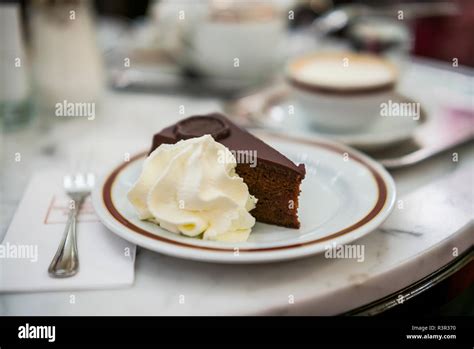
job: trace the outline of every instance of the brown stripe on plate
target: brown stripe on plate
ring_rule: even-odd
[[[302,90],[312,93],[318,93],[331,95],[338,96],[358,96],[368,94],[373,94],[386,92],[394,90],[395,82],[388,82],[384,84],[374,86],[370,86],[353,88],[337,88],[327,87],[311,84],[294,78],[288,77],[287,82],[291,85]]]
[[[342,154],[347,152],[351,158],[368,168],[374,178],[378,188],[378,198],[376,203],[370,212],[360,220],[352,225],[327,236],[312,241],[284,246],[261,248],[239,248],[239,252],[262,252],[298,248],[330,240],[351,232],[369,222],[380,213],[386,203],[387,195],[387,186],[380,174],[361,158],[356,155],[351,153],[332,144],[327,144],[316,141],[303,140],[294,138],[290,136],[268,132],[264,134],[279,138],[283,138],[295,142],[310,145],[315,145]],[[116,220],[129,229],[137,233],[152,239],[171,244],[183,247],[219,252],[234,252],[234,248],[219,248],[204,246],[200,246],[170,239],[153,234],[137,226],[129,221],[118,211],[113,202],[112,197],[112,188],[119,173],[130,164],[146,155],[146,151],[134,156],[127,162],[117,167],[107,178],[104,184],[103,191],[103,201],[105,206],[109,212]]]

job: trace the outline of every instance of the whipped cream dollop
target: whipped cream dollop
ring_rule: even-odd
[[[163,144],[153,151],[144,162],[142,172],[137,181],[128,193],[128,199],[135,208],[140,219],[153,221],[168,231],[194,237],[202,235],[202,239],[234,242],[246,241],[255,223],[255,218],[248,212],[255,207],[257,199],[250,194],[247,186],[242,179],[235,171],[236,163],[235,158],[228,148],[217,142],[209,134],[199,137],[180,141],[175,144]]]

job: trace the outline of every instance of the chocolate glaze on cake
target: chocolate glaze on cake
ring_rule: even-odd
[[[185,139],[199,137],[205,134],[209,134],[217,141],[230,137],[230,130],[228,122],[219,118],[211,116],[199,116],[195,117],[191,117],[181,121],[175,125],[173,132],[176,138]]]
[[[305,168],[304,164],[296,165],[290,160],[280,153],[259,139],[234,124],[221,114],[215,113],[201,116],[192,116],[164,129],[159,133],[154,135],[153,142],[150,153],[161,144],[173,144],[180,140],[198,137],[206,134],[210,134],[217,141],[224,145],[231,150],[257,150],[258,162],[262,161],[271,163],[275,165],[285,167],[300,174],[303,178],[305,174]]]
[[[173,144],[181,140],[209,134],[216,140],[232,151],[236,152],[240,151],[255,152],[257,156],[257,164],[253,167],[247,163],[237,163],[236,171],[248,186],[250,193],[258,198],[257,207],[250,213],[259,221],[298,229],[300,225],[297,214],[299,190],[300,184],[305,175],[305,168],[304,164],[297,165],[276,150],[230,121],[221,114],[215,113],[206,115],[190,117],[164,129],[159,133],[154,135],[150,153],[162,144]]]

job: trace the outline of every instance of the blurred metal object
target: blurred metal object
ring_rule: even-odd
[[[377,159],[384,167],[390,170],[398,169],[414,165],[440,154],[446,151],[470,142],[474,140],[474,133],[468,129],[467,131],[452,135],[452,137],[438,144],[419,149],[411,153],[399,157],[393,158]]]
[[[366,52],[383,56],[397,66],[401,73],[407,64],[408,57],[412,47],[412,40],[407,22],[387,17],[375,16],[369,15],[356,18],[346,31],[347,38],[352,49],[361,52]]]
[[[91,173],[78,173],[73,176],[67,175],[64,177],[63,184],[65,190],[71,200],[70,203],[68,218],[62,240],[49,266],[48,271],[49,275],[54,278],[66,278],[76,275],[79,270],[79,261],[77,245],[77,217],[80,211],[82,204],[93,188],[95,183],[95,176]]]
[[[327,35],[341,30],[347,27],[351,21],[360,16],[368,15],[371,11],[369,7],[365,5],[346,5],[334,9],[330,11],[318,18],[313,22],[312,26],[315,32],[320,35]]]
[[[130,68],[126,70],[118,69],[114,69],[109,72],[109,83],[114,90],[121,91],[147,92],[167,94],[176,94],[178,93],[191,96],[217,96],[224,99],[233,98],[247,90],[256,88],[260,85],[261,81],[251,81],[228,78],[209,77],[182,72],[179,66],[159,67],[158,64],[155,68],[151,67]]]
[[[312,25],[314,31],[319,35],[326,35],[340,31],[352,24],[355,19],[364,16],[380,16],[396,18],[401,14],[404,20],[411,20],[417,18],[440,16],[449,16],[459,14],[459,8],[455,2],[445,1],[447,2],[411,3],[397,4],[385,6],[374,7],[370,7],[366,5],[358,4],[347,5],[338,7],[328,12],[314,21]]]
[[[367,16],[362,18],[355,20],[353,25],[348,29],[348,36],[352,45],[356,50],[365,51],[376,53],[384,52],[388,50],[399,49],[408,52],[410,45],[410,34],[408,29],[404,22],[383,17],[375,16]]]
[[[231,115],[239,125],[251,128],[267,128],[267,120],[275,117],[265,112],[272,103],[276,103],[284,99],[288,98],[289,92],[288,86],[282,81],[274,81],[276,82],[264,88],[250,92],[248,92],[244,95],[225,103],[223,107],[226,114]]]

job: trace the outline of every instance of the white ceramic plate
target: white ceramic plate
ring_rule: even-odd
[[[307,173],[301,187],[299,214],[301,229],[290,229],[257,222],[247,242],[235,244],[230,243],[207,241],[187,237],[169,232],[152,223],[139,220],[133,208],[126,198],[126,194],[139,176],[145,154],[138,155],[128,162],[120,165],[102,180],[92,193],[93,204],[102,222],[112,231],[128,241],[151,250],[180,258],[223,263],[252,263],[271,262],[298,258],[323,252],[330,246],[349,243],[373,231],[387,218],[393,207],[395,199],[395,185],[393,180],[383,167],[359,152],[348,147],[324,140],[304,141],[268,132],[259,132],[258,136],[296,162],[305,162]]]
[[[296,111],[294,115],[288,115],[288,107],[295,104],[286,94],[280,98],[276,98],[265,104],[261,110],[255,115],[250,115],[255,122],[261,126],[286,133],[290,133],[300,138],[311,139],[315,137],[323,137],[356,147],[365,150],[372,150],[381,149],[410,139],[413,135],[427,120],[427,113],[420,107],[420,117],[416,120],[411,117],[398,117],[392,116],[378,117],[369,125],[365,129],[350,133],[334,133],[317,129],[307,123],[303,116],[298,114]],[[394,102],[413,103],[414,101],[404,96],[398,94],[394,94],[392,100]]]

